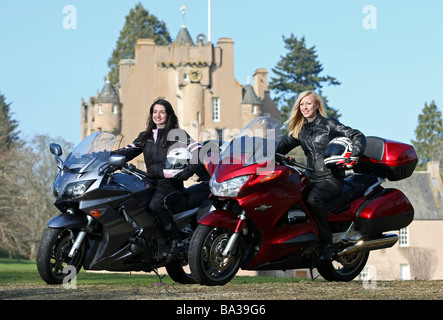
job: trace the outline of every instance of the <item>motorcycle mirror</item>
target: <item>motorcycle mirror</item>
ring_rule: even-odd
[[[62,149],[60,145],[55,143],[51,143],[49,147],[50,148],[50,152],[55,155],[60,156],[62,155]]]
[[[120,167],[124,167],[122,166],[126,163],[126,159],[124,156],[120,155],[111,155],[108,161],[108,164],[111,166]]]

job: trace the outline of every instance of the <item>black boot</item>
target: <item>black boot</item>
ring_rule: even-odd
[[[183,253],[183,246],[180,240],[177,226],[176,226],[174,222],[174,225],[168,225],[165,229],[165,233],[167,237],[168,237],[170,242],[169,249],[166,255],[167,259],[172,259]]]
[[[331,260],[334,254],[334,247],[332,241],[328,241],[324,243],[323,244],[319,259],[322,261],[326,261]]]

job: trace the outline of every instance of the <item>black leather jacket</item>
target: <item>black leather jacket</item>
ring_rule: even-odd
[[[303,126],[299,133],[298,139],[291,135],[281,140],[278,145],[277,149],[277,153],[286,154],[300,144],[307,158],[307,165],[315,170],[307,173],[313,181],[318,180],[327,179],[332,177],[343,178],[345,174],[343,170],[337,171],[332,171],[324,165],[324,159],[325,152],[328,144],[333,138],[343,136],[351,139],[353,146],[352,156],[358,157],[364,151],[366,144],[366,138],[360,131],[351,128],[342,124],[337,120],[333,118],[326,118],[318,114],[314,121],[310,122],[305,121]]]
[[[143,152],[147,172],[152,180],[159,184],[170,183],[175,186],[183,186],[183,182],[176,179],[167,179],[164,177],[163,170],[164,169],[168,151],[172,148],[181,147],[188,148],[192,155],[191,163],[183,170],[189,172],[188,177],[205,167],[199,162],[199,146],[183,129],[175,129],[174,135],[170,132],[169,140],[166,146],[163,146],[163,141],[166,139],[163,128],[157,130],[153,130],[153,134],[146,142],[144,149],[141,143],[141,139],[145,132],[141,132],[137,138],[130,144],[119,150],[113,151],[114,154],[124,155],[127,161],[132,160]]]

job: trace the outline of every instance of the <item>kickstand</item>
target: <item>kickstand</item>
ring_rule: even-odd
[[[313,269],[314,269],[312,265],[309,269],[310,269],[310,271],[311,281],[315,281],[315,279],[319,276],[315,277],[314,278]]]
[[[160,283],[156,283],[155,285],[165,285],[162,281],[162,279],[167,275],[160,276],[158,272],[157,273],[157,269],[155,269],[153,270],[155,274],[156,274],[159,279]]]

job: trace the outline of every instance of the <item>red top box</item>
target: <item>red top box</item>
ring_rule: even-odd
[[[365,150],[360,158],[358,163],[353,172],[372,174],[385,178],[391,181],[396,181],[404,179],[412,175],[418,161],[418,157],[414,148],[412,145],[376,137],[371,136],[366,137],[367,143]]]

